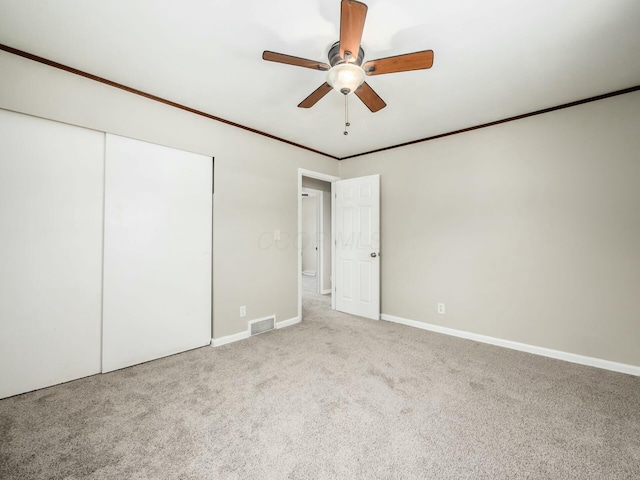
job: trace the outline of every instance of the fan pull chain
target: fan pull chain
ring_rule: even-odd
[[[350,125],[348,118],[348,95],[345,95],[345,126],[344,135],[348,135],[347,127],[351,126]]]

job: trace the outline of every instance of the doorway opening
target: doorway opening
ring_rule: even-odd
[[[326,243],[324,237],[331,232],[325,226],[324,198],[326,193],[321,190],[313,189],[304,186],[307,181],[307,177],[303,177],[302,200],[302,230],[301,246],[302,266],[302,293],[331,294],[331,273],[330,256],[325,251]],[[325,259],[329,260],[328,265],[323,264]]]
[[[333,241],[333,211],[332,184],[340,178],[307,170],[299,169],[298,182],[298,247],[299,251],[298,264],[298,315],[302,320],[303,312],[302,306],[304,297],[305,301],[311,301],[317,305],[324,305],[328,308],[333,308],[333,292],[334,288],[333,277],[334,266]]]

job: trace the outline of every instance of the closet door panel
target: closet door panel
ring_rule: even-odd
[[[106,372],[209,344],[211,339],[212,158],[108,134],[106,145],[104,286],[103,307],[103,342],[102,371]]]
[[[16,113],[0,110],[0,398],[68,381],[100,372],[103,207],[104,134],[90,130]]]

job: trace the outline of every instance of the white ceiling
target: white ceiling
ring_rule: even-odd
[[[298,103],[325,81],[325,72],[262,61],[263,49],[326,62],[328,49],[339,38],[340,0],[186,0],[178,1],[164,0],[0,0],[0,43],[26,51],[338,157],[343,157],[537,110],[640,84],[640,0],[370,0],[362,44],[367,60],[431,48],[436,53],[433,69],[369,77],[368,82],[389,106],[374,115],[354,96],[350,96],[351,135],[343,136],[344,102],[341,93],[331,92],[310,110],[297,108]]]

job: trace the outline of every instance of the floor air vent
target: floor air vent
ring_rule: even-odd
[[[275,316],[269,317],[263,319],[255,320],[250,323],[250,334],[251,336],[269,331],[275,329]]]

